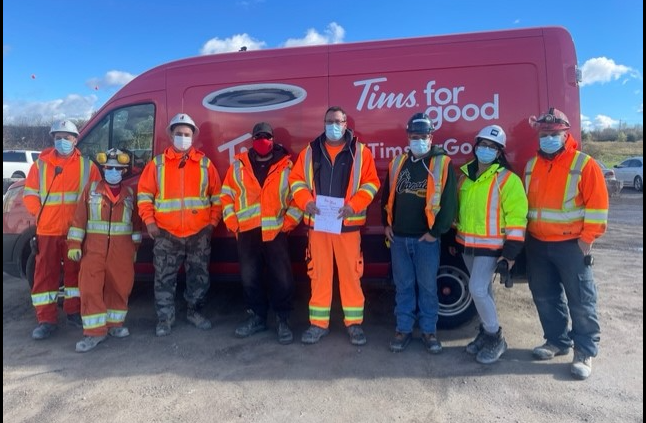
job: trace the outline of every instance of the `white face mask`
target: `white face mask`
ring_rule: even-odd
[[[180,151],[187,151],[192,145],[192,137],[186,137],[179,135],[175,135],[173,138],[173,144],[176,149]]]
[[[326,138],[327,138],[332,141],[337,141],[341,139],[343,135],[344,131],[343,130],[343,126],[340,124],[326,124],[325,127]]]
[[[104,172],[105,179],[108,184],[112,185],[116,185],[120,183],[122,179],[122,173],[120,169],[106,169]]]
[[[429,138],[424,139],[409,139],[409,146],[410,150],[415,157],[419,157],[423,156],[429,152],[431,147],[431,142]]]

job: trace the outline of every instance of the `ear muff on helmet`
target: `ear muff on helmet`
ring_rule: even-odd
[[[118,163],[127,165],[128,164],[130,163],[130,156],[127,154],[122,152],[122,153],[117,154],[117,159]]]
[[[96,162],[102,165],[106,163],[108,158],[106,153],[101,152],[96,155]]]

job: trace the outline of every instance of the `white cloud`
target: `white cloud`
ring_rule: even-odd
[[[137,76],[128,72],[115,70],[107,71],[103,77],[99,78],[95,77],[90,79],[85,82],[87,86],[93,89],[107,88],[120,87],[126,84]]]
[[[641,103],[638,108],[637,111],[639,113],[643,113],[643,103]]]
[[[84,96],[76,94],[70,94],[64,98],[41,102],[3,101],[3,123],[28,122],[43,122],[48,123],[53,120],[66,118],[75,119],[89,119],[96,108],[98,97],[94,95]]]
[[[619,79],[620,77],[625,75],[631,78],[640,78],[639,72],[625,65],[616,64],[614,60],[603,57],[588,59],[581,68],[582,74],[582,79],[581,86],[597,83],[604,83]]]
[[[513,23],[515,24],[519,24],[521,22],[520,19],[515,19]]]
[[[307,30],[305,37],[301,38],[290,38],[282,45],[285,47],[290,47],[312,45],[333,44],[342,43],[345,35],[345,29],[335,22],[331,22],[327,27],[322,34],[317,32],[315,29],[311,28]]]
[[[594,120],[593,126],[594,124],[595,129],[603,129],[618,125],[619,121],[615,120],[608,116],[602,115],[597,115]]]
[[[200,54],[204,55],[231,52],[239,51],[241,47],[245,47],[249,50],[258,50],[264,48],[266,44],[264,41],[256,40],[245,33],[243,34],[237,34],[225,39],[213,38],[207,41],[200,50]]]
[[[9,45],[4,45],[3,43],[3,57],[7,55],[11,50],[11,46]]]

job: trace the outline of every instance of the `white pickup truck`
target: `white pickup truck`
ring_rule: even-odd
[[[3,179],[18,178],[25,178],[27,175],[31,166],[39,157],[40,151],[24,150],[3,150]]]

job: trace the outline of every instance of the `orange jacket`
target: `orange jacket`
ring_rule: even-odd
[[[37,217],[43,207],[36,229],[37,234],[52,236],[66,236],[80,195],[88,182],[101,180],[101,175],[96,165],[86,157],[82,157],[79,150],[75,148],[70,157],[61,157],[54,148],[48,148],[41,153],[38,160],[31,167],[25,182],[23,198],[27,210],[33,215]],[[56,176],[56,168],[61,169]]]
[[[221,199],[223,210],[223,220],[229,230],[235,233],[248,231],[258,227],[262,228],[262,241],[271,241],[281,232],[287,232],[295,228],[302,218],[302,211],[298,209],[291,195],[288,182],[289,174],[293,164],[288,156],[284,156],[270,167],[267,177],[262,188],[254,175],[248,152],[244,152],[236,156],[228,170],[222,188]]]
[[[354,158],[349,176],[349,181],[345,196],[345,204],[351,207],[355,213],[344,219],[343,223],[344,227],[357,227],[365,224],[367,208],[374,198],[380,186],[380,183],[371,151],[354,138],[343,149],[350,148]],[[313,149],[322,148],[322,137],[320,137],[311,143],[300,153],[289,177],[289,181],[293,197],[297,205],[301,210],[305,210],[307,204],[316,198],[314,167],[312,158]],[[314,227],[314,216],[307,214],[304,217],[304,224]],[[335,164],[339,160],[338,155]]]
[[[162,154],[158,155],[146,165],[139,180],[137,198],[140,216],[145,224],[156,223],[159,227],[178,237],[186,237],[197,233],[209,224],[216,227],[221,217],[221,205],[219,197],[221,186],[220,178],[212,162],[201,152],[192,147],[187,153],[178,152],[172,147],[168,147]]]
[[[83,249],[83,256],[87,257],[88,253],[97,254],[114,259],[114,264],[128,263],[133,258],[136,247],[142,240],[141,230],[142,226],[137,210],[135,198],[132,188],[122,185],[118,198],[115,199],[104,181],[90,183],[84,190],[79,200],[68,234],[68,249]]]
[[[597,163],[587,155],[577,150],[574,138],[569,133],[565,143],[565,150],[549,160],[540,154],[528,161],[524,177],[529,207],[527,231],[534,237],[543,241],[561,241],[580,238],[587,243],[591,243],[606,231],[609,202],[603,174]]]

